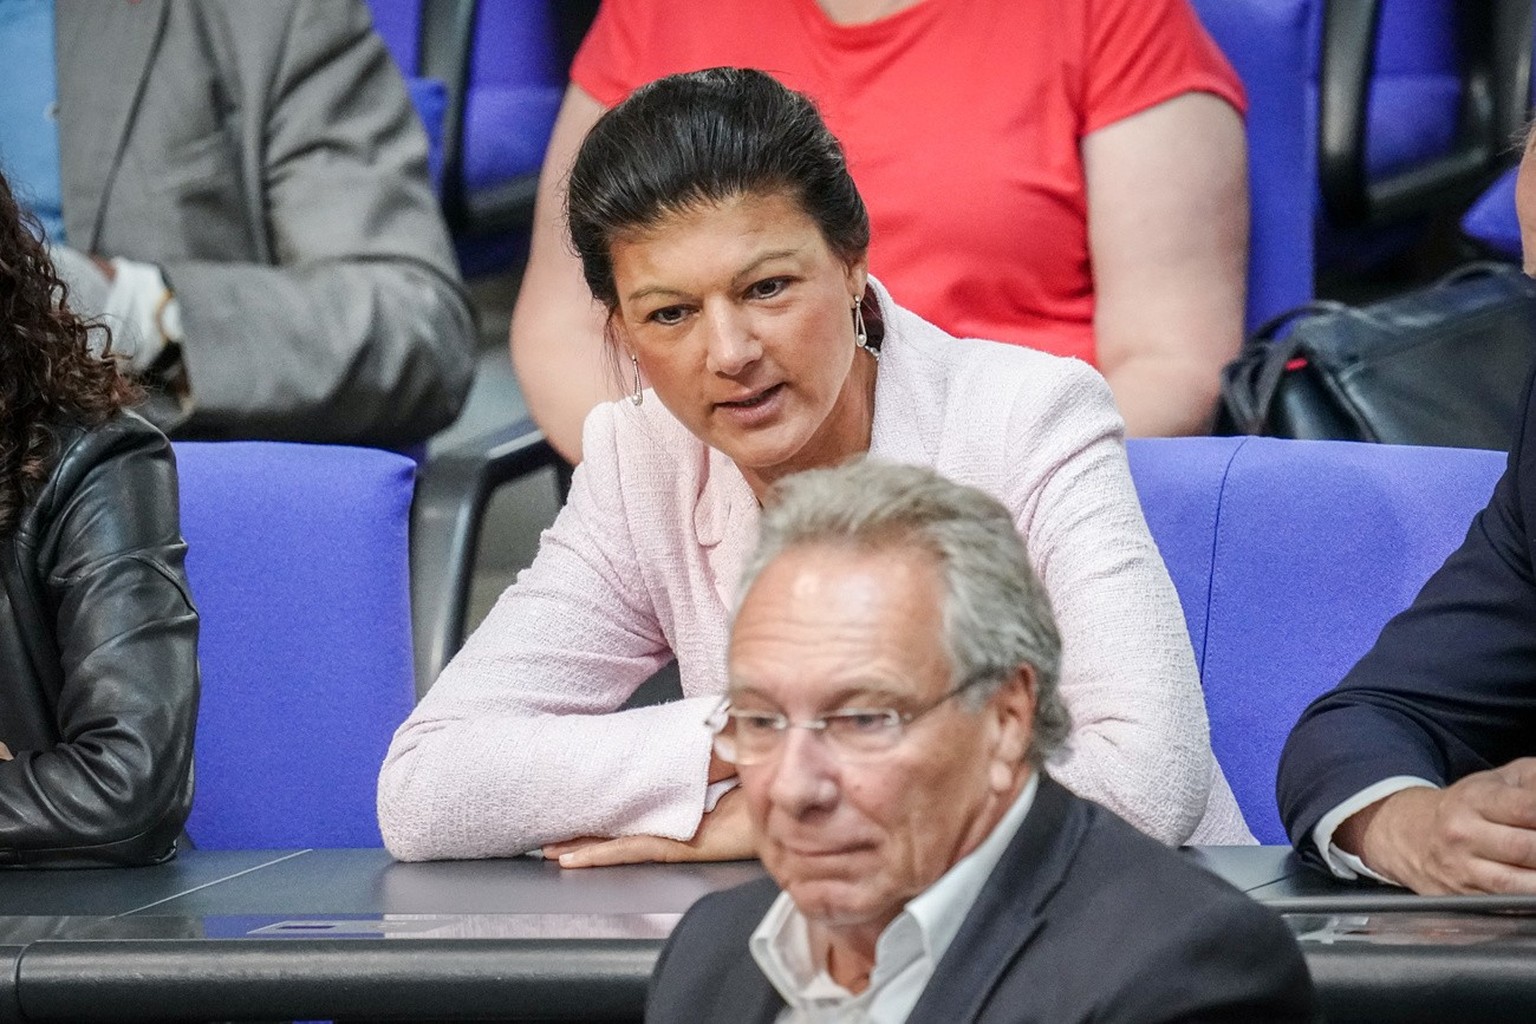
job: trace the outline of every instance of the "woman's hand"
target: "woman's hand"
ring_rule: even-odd
[[[712,785],[733,777],[737,776],[737,765],[720,758],[717,754],[712,751],[707,774],[707,782]]]
[[[738,787],[724,795],[713,811],[704,815],[695,836],[686,842],[646,835],[637,835],[614,838],[581,838],[547,845],[541,849],[545,859],[557,859],[562,868],[578,868],[652,862],[679,863],[749,859],[756,856],[754,834],[741,791]]]

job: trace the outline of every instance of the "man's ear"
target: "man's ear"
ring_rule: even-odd
[[[1026,760],[1032,746],[1036,701],[1037,678],[1034,667],[1022,663],[993,698],[992,705],[997,724],[998,737],[993,760],[991,781],[996,790],[1005,791],[1013,787],[1018,767]]]

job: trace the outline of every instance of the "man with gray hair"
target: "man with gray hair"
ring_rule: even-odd
[[[948,482],[928,469],[867,462],[791,476],[777,487],[762,518],[758,548],[745,570],[729,653],[729,693],[711,720],[717,756],[735,765],[769,878],[707,897],[685,915],[656,965],[647,1021],[946,1021],[1010,1022],[1309,1021],[1315,1017],[1313,988],[1294,940],[1278,917],[1114,816],[1052,782],[1043,765],[1070,725],[1056,687],[1061,648],[1051,609],[1007,509],[980,491]]]

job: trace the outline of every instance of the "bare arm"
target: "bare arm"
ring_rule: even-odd
[[[1226,101],[1207,93],[1187,93],[1091,133],[1083,144],[1089,215],[1089,242],[1097,298],[1095,324],[1099,361],[1132,436],[1196,435],[1208,431],[1219,392],[1220,368],[1237,354],[1242,337],[1248,221],[1246,151],[1241,118]]]
[[[530,411],[556,449],[571,462],[580,461],[582,423],[594,405],[620,395],[602,348],[603,309],[592,298],[568,239],[564,206],[565,180],[580,144],[603,111],[602,105],[573,83],[568,88],[549,143],[539,183],[529,257],[512,320],[510,342],[513,364]]]

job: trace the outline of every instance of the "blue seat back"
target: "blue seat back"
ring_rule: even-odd
[[[189,545],[187,570],[201,619],[202,696],[196,740],[195,795],[188,830],[196,846],[209,849],[379,846],[374,797],[377,773],[394,730],[410,711],[414,694],[409,600],[407,529],[414,465],[401,455],[371,449],[283,444],[231,442],[177,444],[183,531]]]
[[[1519,262],[1523,255],[1515,198],[1518,167],[1510,167],[1494,181],[1463,215],[1460,225],[1465,234],[1489,251],[1489,255]],[[1530,79],[1530,107],[1536,111],[1536,73]],[[1532,52],[1536,55],[1536,38],[1532,39]],[[1512,148],[1511,157],[1521,155]],[[1533,19],[1533,33],[1536,33],[1536,19]]]
[[[558,109],[564,93],[566,69],[562,66],[558,31],[549,0],[484,0],[478,5],[466,106],[463,162],[465,185],[471,190],[491,188],[539,171]]]
[[[449,101],[447,84],[439,79],[420,75],[419,46],[422,16],[422,0],[367,0],[375,31],[382,39],[392,58],[404,77],[408,96],[428,137],[428,171],[435,190],[441,187],[445,125]]]
[[[1246,324],[1250,331],[1274,315],[1312,299],[1314,270],[1313,211],[1317,186],[1315,91],[1311,84],[1321,26],[1321,0],[1195,0],[1192,6],[1243,82],[1250,103],[1246,122],[1249,153],[1251,227]]]
[[[1408,605],[1423,583],[1464,537],[1473,514],[1486,503],[1506,457],[1487,451],[1256,438],[1137,440],[1129,444],[1132,468],[1147,517],[1180,595],[1195,648],[1211,726],[1212,745],[1251,829],[1262,843],[1285,843],[1274,796],[1275,774],[1284,740],[1306,704],[1339,681],[1373,642],[1388,618]]]
[[[1461,228],[1469,236],[1484,246],[1492,255],[1511,260],[1521,260],[1522,246],[1515,197],[1518,168],[1510,168],[1495,181],[1472,205],[1461,219]]]
[[[375,31],[382,39],[401,72],[408,77],[415,76],[419,69],[419,45],[423,0],[367,0]]]
[[[1457,0],[1382,0],[1367,116],[1366,168],[1372,179],[1404,171],[1449,153],[1456,140],[1462,97],[1460,50],[1457,38]]]

